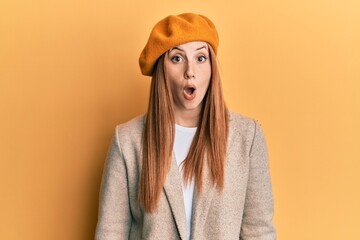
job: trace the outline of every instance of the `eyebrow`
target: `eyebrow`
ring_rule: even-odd
[[[196,51],[203,49],[206,49],[206,45],[203,46],[198,48],[197,47]]]
[[[179,47],[174,47],[170,49],[169,52],[169,54],[172,50],[176,50],[175,49],[180,51],[185,52],[184,50]],[[206,49],[206,45],[200,47],[196,49],[194,50],[197,51],[198,51],[202,49]]]

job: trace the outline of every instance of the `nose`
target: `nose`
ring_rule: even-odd
[[[192,62],[190,61],[188,61],[186,67],[184,74],[185,79],[188,79],[195,78],[194,67]]]

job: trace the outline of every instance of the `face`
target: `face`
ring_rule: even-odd
[[[170,84],[174,101],[174,107],[175,115],[183,113],[188,115],[189,114],[199,115],[201,108],[203,99],[207,91],[211,77],[211,66],[209,49],[206,42],[189,42],[170,49],[166,54],[164,62],[165,68],[165,75]]]

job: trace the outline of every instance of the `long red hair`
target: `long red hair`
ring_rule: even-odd
[[[152,76],[148,109],[145,121],[142,143],[143,147],[142,151],[143,159],[139,191],[139,200],[145,211],[150,212],[156,210],[158,201],[171,165],[175,132],[175,123],[173,101],[170,85],[168,81],[165,77],[164,58],[164,53],[158,60]],[[186,183],[190,183],[193,178],[195,179],[196,190],[201,193],[202,187],[202,176],[206,160],[211,175],[212,185],[222,191],[224,184],[224,167],[226,154],[228,131],[228,110],[225,103],[222,91],[220,76],[216,60],[216,56],[210,45],[209,46],[211,65],[211,78],[208,90],[203,100],[201,113],[196,133],[194,137],[187,156],[183,163],[184,179]]]

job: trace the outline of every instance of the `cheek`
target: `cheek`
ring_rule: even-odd
[[[175,97],[176,93],[177,86],[176,83],[174,81],[170,81],[170,85],[173,97],[174,95]]]
[[[171,66],[170,68],[168,64],[167,65],[165,60],[165,77],[168,82],[169,82],[171,89],[172,90],[174,89],[174,85],[175,85],[173,73]]]
[[[208,89],[210,85],[210,80],[206,80],[208,81],[204,82],[203,88],[204,94],[205,95],[208,90]]]
[[[170,65],[172,64],[168,64],[166,67],[165,74],[166,78],[171,82],[176,82],[181,80],[181,69],[173,66]]]
[[[179,83],[179,80],[178,82],[176,76],[173,75],[175,74],[169,74],[167,75],[170,86],[172,93],[173,96],[177,94],[177,93],[181,87]]]
[[[211,67],[207,67],[209,68],[204,69],[203,74],[204,77],[203,84],[206,88],[207,89],[210,83],[211,79]]]

